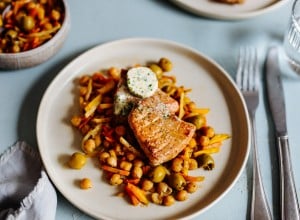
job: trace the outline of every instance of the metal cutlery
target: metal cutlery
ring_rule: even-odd
[[[247,107],[251,122],[252,135],[251,140],[253,147],[253,177],[252,192],[251,215],[251,220],[257,219],[261,219],[268,220],[272,219],[270,210],[267,201],[262,183],[259,163],[256,136],[255,114],[259,101],[259,87],[258,89],[259,75],[257,53],[255,49],[246,47],[240,49],[239,62],[236,78],[236,82],[243,95],[246,102]]]
[[[266,62],[266,83],[268,94],[268,99],[275,127],[277,143],[278,147],[278,151],[280,174],[280,195],[281,217],[282,220],[300,220],[299,205],[297,197],[293,175],[292,166],[290,156],[289,145],[286,121],[285,106],[283,90],[280,71],[278,64],[278,49],[275,47],[270,47]]]

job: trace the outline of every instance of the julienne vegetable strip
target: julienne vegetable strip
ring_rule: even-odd
[[[179,105],[179,109],[176,115],[186,121],[195,124],[197,129],[192,139],[186,148],[173,159],[157,166],[150,165],[146,157],[140,148],[125,118],[114,116],[114,95],[121,77],[122,70],[115,67],[112,67],[102,72],[96,72],[91,75],[84,75],[79,78],[78,82],[80,114],[72,116],[71,123],[82,135],[82,141],[81,148],[78,148],[77,157],[72,156],[69,162],[76,169],[80,168],[86,163],[79,160],[89,158],[97,162],[108,183],[116,187],[121,191],[117,194],[129,198],[126,200],[135,206],[140,205],[147,206],[150,202],[159,205],[170,206],[176,201],[182,201],[187,199],[189,195],[197,190],[199,184],[205,184],[205,177],[201,175],[199,176],[190,176],[189,171],[198,169],[211,170],[216,166],[211,154],[219,152],[224,141],[230,137],[227,133],[216,134],[213,128],[207,125],[206,115],[210,112],[208,108],[199,108],[187,95],[191,90],[184,87],[176,85],[176,77],[168,75],[167,72],[171,71],[173,64],[166,58],[162,58],[156,63],[149,64],[149,68],[155,73],[158,80],[158,87],[164,92],[177,101]],[[82,157],[83,153],[87,157]]]

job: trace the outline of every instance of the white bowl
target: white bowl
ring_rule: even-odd
[[[64,6],[65,14],[64,20],[60,29],[50,40],[38,47],[27,51],[16,53],[0,53],[0,69],[18,69],[30,67],[35,66],[42,63],[46,61],[50,58],[57,53],[62,46],[68,34],[70,27],[70,14],[68,6],[66,0],[61,0]]]

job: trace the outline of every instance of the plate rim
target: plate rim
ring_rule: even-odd
[[[196,15],[205,17],[210,18],[222,20],[239,20],[252,18],[261,15],[268,13],[272,11],[276,10],[289,2],[288,0],[278,0],[270,5],[261,9],[260,9],[253,11],[247,12],[243,12],[232,14],[219,14],[211,12],[207,12],[206,10],[200,10],[184,2],[184,0],[169,0],[179,7]]]
[[[147,38],[140,37],[138,38],[128,38],[110,41],[103,43],[101,43],[83,52],[63,67],[49,84],[44,93],[41,100],[38,110],[37,118],[36,123],[36,133],[38,146],[45,169],[50,178],[55,186],[68,201],[69,202],[82,211],[93,217],[99,218],[99,216],[96,216],[87,209],[81,207],[69,198],[61,187],[57,186],[56,181],[52,179],[54,178],[51,173],[48,173],[48,167],[45,163],[44,153],[42,154],[43,149],[41,149],[40,132],[39,128],[43,122],[41,121],[42,109],[46,107],[47,98],[52,88],[60,78],[68,74],[67,70],[73,66],[81,59],[92,51],[94,50],[98,50],[104,47],[109,47],[115,44],[120,44],[137,42],[144,41],[142,42],[159,43],[167,44],[169,45],[179,47],[185,50],[190,51],[194,53],[202,59],[209,63],[223,73],[223,75],[230,83],[239,97],[239,101],[240,101],[244,110],[246,122],[247,132],[247,146],[245,153],[245,157],[235,177],[228,186],[228,187],[221,192],[216,199],[200,210],[193,212],[186,216],[180,219],[190,219],[204,212],[210,208],[222,199],[233,187],[236,183],[244,170],[249,157],[250,147],[250,122],[249,117],[247,113],[247,108],[245,102],[241,93],[230,76],[225,69],[221,66],[214,60],[197,50],[191,47],[174,41],[156,38]]]

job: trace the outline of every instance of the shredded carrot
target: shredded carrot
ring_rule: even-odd
[[[191,182],[199,182],[204,181],[205,177],[203,176],[191,176],[182,174],[184,175],[182,175],[186,181]]]
[[[129,176],[130,174],[130,172],[128,171],[116,168],[106,165],[102,165],[101,168],[106,171],[113,173],[119,174],[125,176]]]
[[[127,183],[126,187],[128,191],[134,195],[140,202],[146,205],[150,202],[149,201],[146,196],[145,193],[145,191],[134,185],[130,183]]]
[[[127,179],[123,182],[130,183],[136,185],[140,182],[141,179],[137,178],[133,179]]]
[[[197,157],[201,155],[207,153],[205,154],[210,154],[219,152],[220,148],[221,147],[210,147],[212,148],[197,151],[192,154],[194,155],[192,156]]]
[[[125,187],[125,190],[130,199],[132,205],[137,206],[139,203],[140,205],[140,202],[136,196],[129,190],[127,184]]]
[[[210,140],[210,144],[216,143],[217,142],[221,142],[225,140],[230,138],[230,135],[226,134],[217,134],[213,136]]]
[[[202,147],[204,148],[201,150],[207,150],[213,148],[220,148],[222,144],[222,142],[215,142],[213,143]]]

